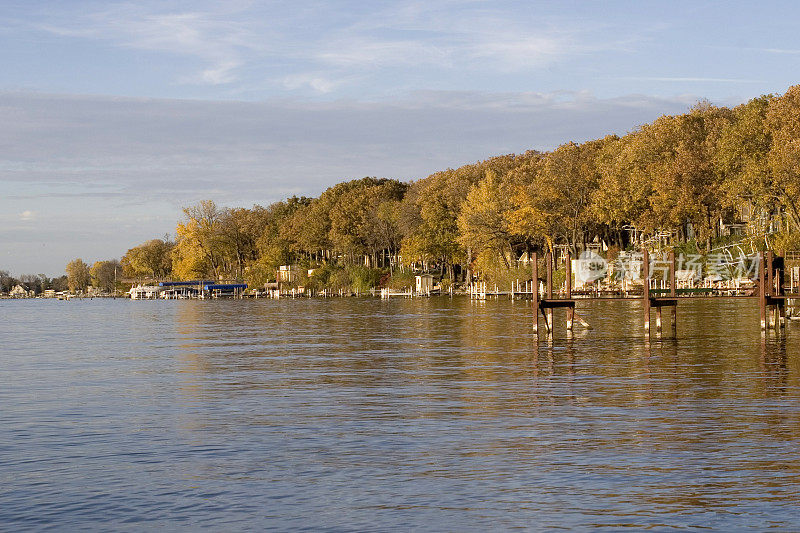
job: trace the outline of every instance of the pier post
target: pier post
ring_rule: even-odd
[[[674,251],[669,252],[670,272],[670,298],[676,298],[677,295],[676,290],[676,264]],[[671,307],[671,328],[674,336],[677,334],[677,300],[675,305]]]
[[[779,256],[774,258],[773,267],[775,270],[775,291],[776,295],[782,298],[777,302],[776,307],[778,318],[778,328],[785,328],[786,324],[786,300],[783,298],[785,294],[784,290],[785,276],[785,259],[786,255],[785,251],[781,251]]]
[[[566,299],[572,299],[572,280],[571,257],[571,253],[567,251],[566,258],[566,266],[565,270],[566,274]],[[573,331],[574,313],[574,307],[567,307],[566,329],[569,331]]]
[[[546,256],[546,295],[547,299],[553,299],[553,256],[552,252],[548,252]],[[552,332],[553,326],[553,308],[548,308],[546,312],[546,325],[548,332]]]
[[[539,284],[538,277],[538,254],[534,252],[532,255],[532,280],[531,297],[533,316],[533,333],[538,334],[539,297],[538,288]]]
[[[650,329],[650,307],[649,268],[649,254],[647,249],[643,249],[643,297],[644,319],[644,328],[645,332],[649,337]]]
[[[767,287],[767,291],[765,295],[767,297],[775,295],[774,255],[772,251],[766,251],[766,262],[765,266],[767,278],[766,283]],[[777,330],[777,306],[773,304],[768,306],[768,311],[769,327]]]
[[[566,258],[565,268],[566,274],[565,287],[566,297],[571,300],[572,294],[571,295],[572,288],[572,280],[571,257],[571,253],[567,251]]]
[[[767,291],[765,294],[769,296],[774,294],[774,282],[773,259],[773,251],[766,251],[766,257],[765,266],[767,277]]]
[[[765,256],[764,252],[760,252],[758,256],[758,268],[759,290],[758,298],[759,298],[760,319],[761,329],[766,332],[767,324],[767,316],[766,301],[767,291],[765,275],[765,271],[766,267],[765,262]]]

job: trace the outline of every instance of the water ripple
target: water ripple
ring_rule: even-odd
[[[349,299],[213,302],[47,301],[0,301],[0,369],[4,378],[0,396],[0,529],[166,529],[355,531],[377,529],[469,530],[504,529],[736,529],[795,528],[800,500],[800,328],[792,322],[785,337],[760,336],[754,302],[742,300],[680,304],[678,338],[643,339],[637,302],[584,303],[579,310],[595,329],[537,339],[530,330],[530,310],[524,302],[432,298],[416,300]]]

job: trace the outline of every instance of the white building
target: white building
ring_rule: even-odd
[[[25,298],[29,295],[28,291],[24,289],[21,285],[17,285],[13,287],[9,293],[9,296],[13,298]]]
[[[433,288],[433,275],[429,274],[422,274],[416,276],[416,294],[430,294]]]
[[[140,285],[135,286],[137,287],[132,287],[129,292],[131,300],[144,299],[157,299],[159,295],[162,290],[162,287],[156,286]]]

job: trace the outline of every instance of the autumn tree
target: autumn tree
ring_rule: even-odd
[[[236,279],[242,279],[247,265],[254,262],[258,259],[258,241],[262,233],[265,215],[263,207],[255,206],[251,209],[239,208],[223,210],[220,219],[220,238],[218,244],[220,248],[218,255],[222,257],[226,273]]]
[[[611,154],[600,152],[597,160],[601,184],[622,193],[622,199],[615,202],[608,191],[595,193],[594,210],[602,221],[618,225],[626,219],[639,229],[652,232],[665,230],[676,231],[679,236],[687,236],[690,227],[709,249],[717,227],[727,205],[724,192],[724,177],[716,161],[719,142],[731,119],[730,110],[701,102],[688,113],[676,116],[662,116],[623,139],[618,146],[610,145],[607,149],[620,151],[616,159],[608,160]]]
[[[294,261],[294,254],[298,247],[297,242],[291,240],[291,236],[300,237],[292,232],[295,228],[290,228],[290,224],[296,221],[299,225],[299,220],[294,218],[298,212],[308,207],[312,202],[311,198],[293,196],[285,201],[272,203],[264,210],[261,222],[261,233],[257,241],[258,258],[257,263],[272,272],[272,276],[279,265],[288,264]]]
[[[657,156],[642,149],[643,136],[636,131],[621,138],[611,138],[598,150],[595,161],[599,179],[598,185],[592,195],[591,206],[592,216],[604,231],[607,241],[622,247],[626,242],[625,228],[631,224],[640,225],[649,210],[649,200],[653,187],[646,170],[650,160]]]
[[[120,262],[124,276],[136,278],[148,277],[159,278],[170,276],[172,269],[172,254],[173,244],[167,238],[150,240],[127,251]]]
[[[219,279],[224,256],[224,240],[222,230],[223,211],[211,200],[205,200],[194,206],[184,208],[184,220],[178,224],[176,231],[176,242],[173,251],[173,271],[180,279],[208,278]]]
[[[116,288],[117,273],[122,271],[119,261],[115,260],[109,260],[107,261],[98,261],[93,264],[90,270],[91,280],[92,286],[102,291],[111,292]]]
[[[361,257],[375,258],[379,251],[388,246],[386,237],[396,238],[386,233],[394,229],[386,226],[391,222],[385,207],[379,207],[383,202],[399,202],[404,196],[407,185],[395,180],[373,178],[369,177],[340,183],[324,191],[319,197],[296,209],[281,227],[279,238],[289,243],[292,251],[306,256],[309,260],[325,262],[334,254],[350,260]]]
[[[395,180],[363,180],[357,187],[353,187],[338,197],[329,214],[331,223],[328,237],[335,251],[352,256],[364,256],[370,265],[376,265],[378,253],[389,248],[393,241],[397,240],[397,229],[390,226],[392,222],[391,213],[385,211],[404,198],[407,185]]]
[[[770,100],[766,114],[766,123],[771,140],[770,148],[767,159],[770,176],[770,191],[775,201],[784,211],[791,221],[794,230],[800,230],[800,86],[792,86],[782,96]]]
[[[509,227],[508,214],[511,209],[510,194],[503,185],[500,178],[493,172],[489,171],[484,179],[472,187],[463,205],[458,218],[459,240],[463,246],[477,253],[487,250],[491,250],[501,258],[506,267],[510,267],[509,258],[513,255],[512,244],[512,234]]]
[[[508,155],[496,157],[474,164],[435,173],[411,185],[401,207],[401,220],[404,236],[402,247],[402,254],[405,262],[427,261],[437,263],[443,267],[452,279],[454,265],[461,264],[466,266],[471,260],[471,251],[463,246],[459,240],[458,218],[462,207],[472,187],[485,178],[488,172],[493,172],[497,176],[504,176],[511,170],[537,156],[537,152],[531,151],[521,155]]]
[[[67,264],[66,269],[68,287],[71,292],[85,291],[91,282],[91,275],[89,266],[81,259],[77,258]]]
[[[368,239],[374,249],[385,252],[388,259],[390,268],[397,260],[403,238],[402,223],[402,200],[396,199],[384,199],[376,202],[371,206],[373,222],[369,229],[369,235]],[[382,253],[382,257],[385,262],[385,257]]]
[[[510,179],[517,183],[517,190],[513,198],[514,210],[509,216],[512,230],[530,238],[543,237],[549,243],[563,243],[575,250],[585,244],[588,234],[595,224],[595,219],[591,208],[593,195],[598,188],[599,174],[595,162],[598,153],[606,142],[614,142],[615,138],[607,138],[578,145],[574,143],[565,144],[538,160],[528,162],[511,172]]]

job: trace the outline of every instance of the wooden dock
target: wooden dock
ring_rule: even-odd
[[[541,313],[547,334],[554,332],[553,309],[566,308],[566,330],[571,332],[576,317],[575,308],[576,301],[641,299],[643,311],[643,328],[646,335],[651,333],[652,310],[655,310],[655,330],[659,335],[663,329],[663,309],[669,309],[671,332],[677,335],[677,309],[680,301],[707,299],[757,298],[759,302],[761,330],[774,329],[778,331],[786,326],[787,308],[791,300],[800,300],[800,292],[791,292],[796,287],[793,279],[787,292],[785,260],[783,256],[777,256],[771,251],[758,253],[758,277],[755,288],[743,295],[741,289],[731,290],[726,294],[716,294],[712,288],[678,288],[676,281],[676,265],[674,252],[669,252],[667,260],[668,269],[667,280],[661,280],[661,287],[653,287],[656,283],[651,274],[649,252],[644,249],[642,264],[643,285],[640,296],[611,296],[573,295],[570,253],[566,255],[565,267],[566,275],[564,289],[558,297],[554,295],[552,254],[548,252],[545,257],[544,291],[538,290],[539,277],[537,255],[532,253],[532,286],[536,288],[530,292],[533,318],[533,332],[539,334],[539,314]],[[582,320],[583,325],[589,326]]]

